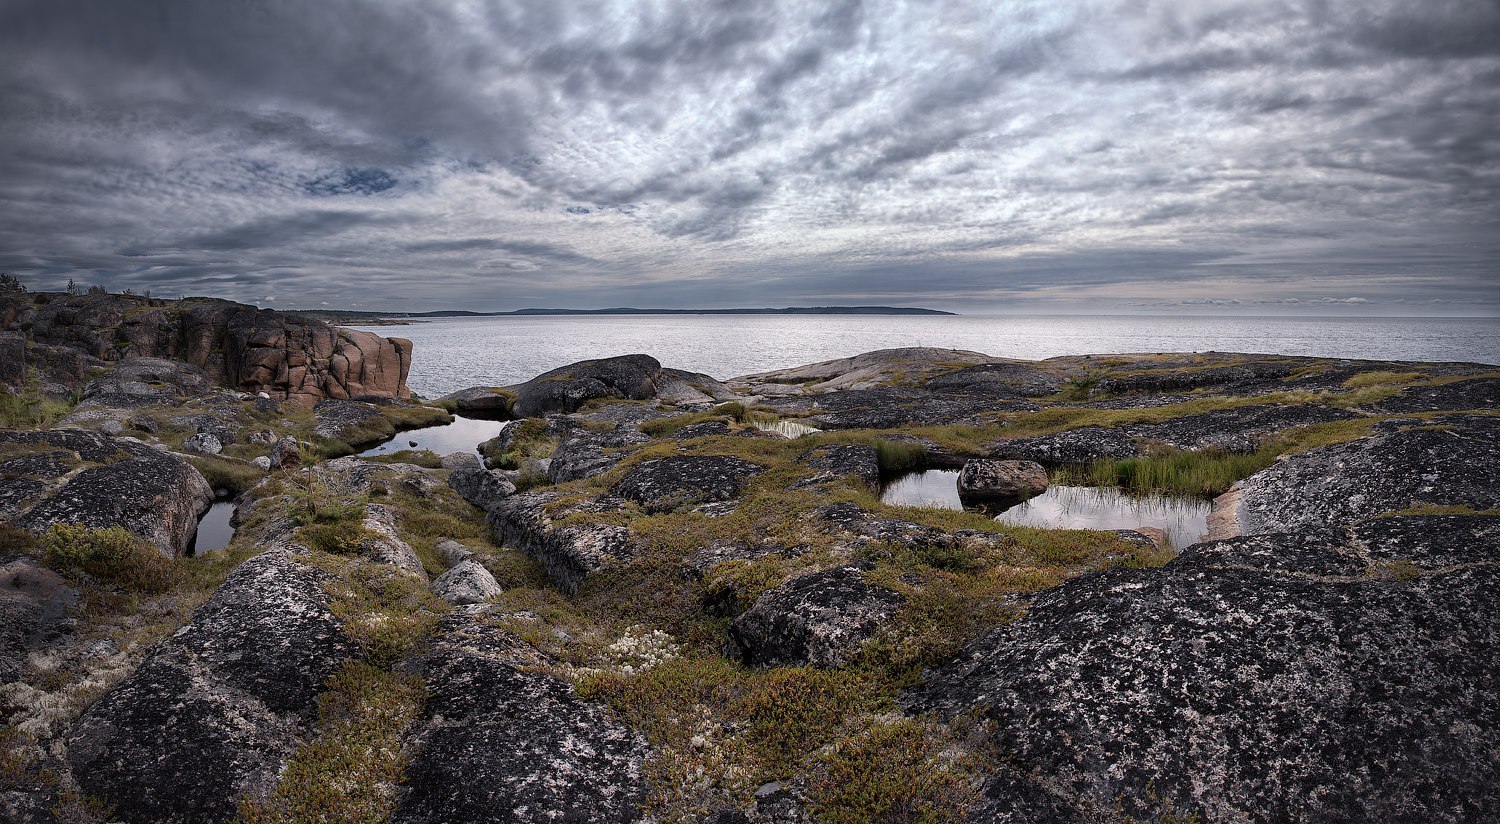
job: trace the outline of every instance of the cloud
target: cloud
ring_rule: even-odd
[[[1067,304],[1358,307],[1380,305],[1498,306],[1500,175],[1500,7],[1490,0],[1435,0],[1418,8],[1392,0],[1206,0],[1185,5],[1123,1],[917,4],[883,0],[635,3],[604,0],[374,4],[352,1],[205,6],[160,0],[14,0],[0,8],[0,266],[43,288],[75,279],[118,287],[199,290],[243,300],[423,308],[474,307],[904,302],[965,310]]]

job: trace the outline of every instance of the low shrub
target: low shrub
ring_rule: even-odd
[[[265,477],[265,472],[252,464],[213,456],[195,456],[188,456],[188,460],[204,477],[215,490],[224,489],[232,496],[241,494],[251,488]]]
[[[166,591],[174,586],[180,574],[175,560],[122,527],[92,528],[76,524],[55,524],[39,539],[43,563],[62,574],[75,578],[84,575],[129,591],[152,593]]]
[[[921,721],[903,718],[892,723],[875,723],[856,734],[837,742],[817,758],[809,791],[812,811],[817,820],[845,824],[863,824],[876,821],[933,822],[956,820],[970,795],[971,764],[944,754],[948,742],[941,731],[927,729]]]

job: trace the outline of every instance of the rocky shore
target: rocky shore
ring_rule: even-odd
[[[426,402],[408,396],[411,344],[221,301],[162,302],[127,296],[7,296],[0,303],[6,423],[0,443],[0,820],[181,822],[402,821],[975,821],[1481,821],[1500,817],[1500,368],[1480,364],[1369,362],[1227,353],[1095,355],[1026,362],[955,350],[902,349],[722,381],[635,354],[571,364],[513,387],[472,387]],[[1061,482],[1215,499],[1209,536],[1181,547],[1134,523],[1096,531],[1013,527],[986,514]],[[474,454],[392,449],[375,459],[352,454],[408,428],[450,422],[452,413],[513,421]],[[890,505],[881,485],[903,471],[954,467],[972,511]],[[190,555],[199,518],[215,499],[238,507],[228,548]]]

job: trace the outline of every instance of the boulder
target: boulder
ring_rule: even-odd
[[[30,558],[21,557],[0,566],[0,685],[22,680],[26,667],[26,653],[51,646],[71,631],[77,619],[71,615],[79,600],[79,590],[70,586],[56,573]]]
[[[1063,382],[1059,376],[1034,365],[1022,362],[996,362],[977,365],[942,374],[927,381],[923,385],[928,389],[939,392],[967,392],[974,391],[998,395],[1009,393],[1028,398],[1051,395],[1061,390]]]
[[[555,484],[601,475],[615,467],[626,455],[625,449],[651,442],[650,438],[633,425],[617,423],[603,432],[567,418],[549,419],[549,430],[558,434],[560,438],[558,445],[553,451],[547,470],[548,479]]]
[[[360,447],[390,439],[396,434],[395,424],[373,404],[348,400],[326,399],[317,402],[314,406],[315,423],[312,432],[320,437],[343,441],[354,447]]]
[[[741,481],[764,471],[761,466],[736,457],[713,455],[672,456],[671,457],[644,461],[630,468],[611,489],[612,493],[641,504],[649,512],[669,511],[678,507],[721,501],[731,501],[739,497]]]
[[[476,561],[465,559],[456,564],[433,581],[432,591],[450,604],[459,605],[483,603],[501,596],[503,591],[490,572]]]
[[[965,463],[957,479],[958,492],[961,498],[1009,500],[1031,498],[1046,491],[1049,483],[1046,470],[1039,464],[1033,461],[1018,460],[974,459]]]
[[[0,497],[0,514],[10,518],[17,527],[40,534],[55,524],[78,524],[93,528],[119,526],[153,543],[170,555],[182,555],[192,543],[200,515],[207,510],[214,496],[208,483],[198,471],[181,458],[128,439],[116,439],[83,430],[48,430],[28,432],[0,432],[0,457],[14,451],[32,452],[42,450],[41,456],[19,456],[17,463],[7,463],[9,478]]]
[[[185,438],[182,445],[184,451],[210,455],[218,455],[223,450],[223,445],[219,439],[212,434],[200,432]]]
[[[829,482],[852,476],[872,489],[878,488],[880,481],[879,455],[876,447],[864,444],[848,445],[829,445],[817,447],[801,456],[798,461],[817,471],[816,475],[795,484],[799,487]]]
[[[505,420],[510,418],[515,397],[511,391],[499,388],[476,386],[459,390],[440,397],[436,402],[439,405],[452,404],[453,411],[466,417],[496,420]]]
[[[170,358],[148,357],[131,357],[120,361],[102,375],[89,382],[83,389],[81,406],[127,409],[156,404],[175,405],[180,397],[200,395],[215,388],[215,381],[202,369],[192,364]]]
[[[472,461],[472,465],[466,464],[458,468],[451,469],[447,481],[448,485],[470,503],[488,512],[493,510],[502,500],[516,493],[516,486],[497,471],[481,468],[476,457],[472,455],[465,455]]]
[[[398,529],[399,516],[394,508],[378,504],[369,504],[366,508],[363,526],[368,536],[360,545],[361,552],[372,561],[391,565],[405,573],[426,581],[427,575],[419,557],[411,546],[401,539]]]
[[[541,822],[564,821],[632,822],[644,819],[647,788],[641,771],[649,751],[643,735],[628,728],[607,706],[579,700],[568,682],[538,670],[551,662],[520,639],[475,614],[456,613],[443,619],[438,639],[417,664],[428,691],[424,717],[404,748],[411,753],[403,792],[391,821],[395,824],[445,824],[449,822]]]
[[[81,790],[113,807],[116,820],[167,824],[231,820],[242,797],[263,798],[275,787],[281,770],[317,717],[317,697],[330,677],[357,652],[344,634],[322,583],[327,575],[297,561],[287,550],[275,547],[241,564],[182,629],[160,644],[133,674],[104,694],[75,724],[67,739],[67,758]]]
[[[816,396],[809,407],[805,401],[799,404],[771,404],[773,408],[794,409],[800,407],[814,413],[808,420],[812,425],[825,429],[882,429],[906,426],[919,426],[985,422],[990,414],[1002,411],[1036,411],[1039,407],[1007,390],[933,392],[919,387],[898,386],[842,391]]]
[[[874,565],[858,563],[800,576],[762,594],[751,608],[730,624],[729,637],[734,651],[749,666],[804,665],[835,668],[847,662],[896,612],[906,600],[900,594],[865,582],[864,575]]]
[[[271,469],[284,469],[300,467],[302,463],[301,444],[297,439],[291,436],[284,436],[273,445],[267,456]]]
[[[473,555],[472,551],[460,543],[451,539],[445,539],[436,543],[436,548],[449,566],[456,566],[470,559]]]
[[[1038,594],[1023,617],[975,642],[902,699],[908,712],[976,713],[994,726],[989,741],[1002,768],[989,781],[969,821],[1094,820],[1099,809],[1145,821],[1194,815],[1208,821],[1473,821],[1500,816],[1500,687],[1492,673],[1500,649],[1500,531],[1491,517],[1428,516],[1371,520],[1352,529],[1262,535],[1194,545],[1159,570],[1115,570],[1081,576]]]
[[[1240,482],[1232,514],[1243,535],[1289,531],[1305,527],[1346,523],[1384,513],[1405,510],[1417,504],[1465,506],[1479,511],[1500,507],[1500,418],[1480,415],[1455,415],[1438,422],[1413,422],[1417,428],[1388,431],[1370,438],[1316,449],[1283,460]]]
[[[664,368],[661,372],[655,397],[664,402],[685,406],[710,404],[741,399],[731,388],[708,375],[680,370]]]
[[[736,388],[763,388],[768,384],[804,384],[810,392],[866,389],[884,385],[896,380],[951,372],[956,367],[993,362],[1000,360],[977,352],[925,347],[910,347],[873,351],[854,356],[776,371],[743,376],[731,379],[727,384]]]
[[[515,388],[517,395],[513,411],[519,417],[536,417],[554,413],[571,413],[586,401],[598,398],[648,399],[656,394],[661,365],[652,357],[638,354],[578,362],[543,374]]]
[[[505,499],[490,512],[487,520],[497,542],[521,550],[541,563],[555,583],[566,593],[573,595],[591,574],[608,565],[629,560],[634,554],[627,527],[617,525],[574,522],[556,526],[552,520],[580,511],[576,506],[553,514],[547,511],[556,503],[561,494],[550,490],[516,494]]]

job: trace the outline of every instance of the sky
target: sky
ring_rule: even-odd
[[[1500,3],[1495,0],[1054,0],[764,2],[537,0],[501,2],[0,0],[0,266],[37,290],[91,284],[163,296],[212,295],[270,307],[386,310],[857,305],[921,306],[970,313],[1036,312],[1453,315],[1500,315]]]

